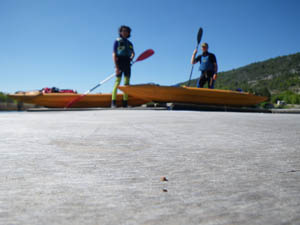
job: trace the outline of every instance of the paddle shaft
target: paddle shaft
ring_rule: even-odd
[[[193,63],[192,66],[189,79],[187,87],[188,85],[189,87],[191,79],[193,71],[194,65]],[[197,51],[198,51],[199,42],[196,47]]]
[[[84,95],[88,94],[94,90],[99,87],[103,84],[110,80],[111,79],[115,76],[117,75],[114,73],[112,74],[103,80],[98,84],[94,87],[83,94]],[[138,61],[134,61],[131,65],[131,66],[135,63]]]
[[[68,108],[76,102],[83,98],[83,97],[91,92],[102,85],[103,84],[108,81],[112,78],[116,76],[116,74],[114,73],[112,74],[103,80],[98,84],[94,87],[78,97],[73,100],[69,102],[68,103],[65,107],[66,108]],[[136,62],[141,61],[149,57],[154,54],[154,51],[151,49],[147,49],[149,50],[144,51],[131,65],[135,64]]]
[[[117,75],[114,73],[112,74],[106,78],[94,87],[83,94],[84,95],[88,94],[94,90],[99,87],[103,84],[110,80],[111,79],[115,76]],[[130,65],[132,65],[137,62],[135,61]]]
[[[200,27],[197,34],[197,43],[196,48],[198,52],[198,48],[202,38],[203,31],[204,30]],[[188,84],[187,86],[191,85],[190,84],[191,79],[193,71],[194,65],[193,63],[192,65],[191,72],[189,78]]]

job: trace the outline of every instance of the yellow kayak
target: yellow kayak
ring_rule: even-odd
[[[14,94],[9,94],[8,96],[20,102],[39,105],[51,108],[64,108],[70,102],[80,97],[83,94],[71,93],[43,93],[39,91],[35,91],[33,92],[22,92]],[[80,108],[101,107],[110,107],[112,95],[110,94],[87,94],[71,105],[71,108]],[[128,103],[129,106],[138,106],[147,103],[147,100],[140,99],[135,97],[129,96]],[[118,93],[117,98],[117,105],[120,106],[122,105],[122,101],[123,95]]]
[[[241,92],[228,90],[212,89],[202,88],[186,87],[163,86],[148,84],[140,85],[119,86],[119,89],[131,96],[138,97],[149,101],[160,102],[186,103],[197,104],[209,105],[242,106],[251,106],[266,101],[268,97],[257,96],[247,92]]]

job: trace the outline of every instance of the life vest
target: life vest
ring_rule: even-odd
[[[130,57],[132,55],[133,51],[133,44],[132,46],[131,42],[124,38],[119,37],[116,41],[117,41],[117,53],[116,51],[117,56]]]
[[[210,54],[209,53],[207,54],[204,56],[205,55],[201,55],[200,68],[199,67],[200,71],[214,71],[214,65],[210,57]]]

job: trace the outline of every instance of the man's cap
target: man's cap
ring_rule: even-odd
[[[200,45],[203,47],[204,47],[208,48],[208,44],[205,42]]]

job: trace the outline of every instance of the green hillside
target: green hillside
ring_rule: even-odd
[[[228,71],[218,73],[218,78],[215,87],[217,89],[222,89],[235,90],[239,88],[245,91],[251,92],[260,95],[268,96],[273,103],[277,100],[284,100],[288,103],[295,104],[300,104],[300,53],[290,55],[277,57],[265,61],[249,64],[249,65]],[[197,78],[191,81],[191,86],[196,86]],[[188,84],[184,82],[180,84]]]

